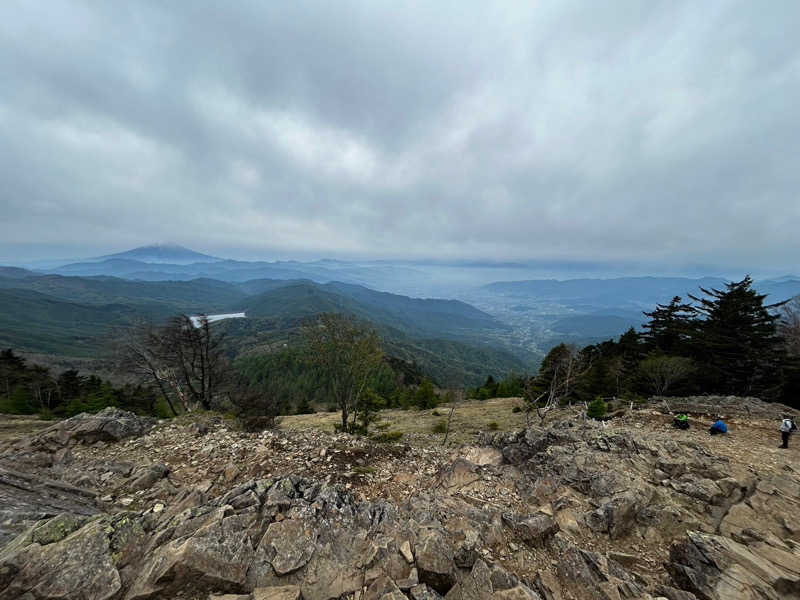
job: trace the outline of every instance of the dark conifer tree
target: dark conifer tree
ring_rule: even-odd
[[[640,335],[632,326],[628,331],[621,335],[617,344],[616,350],[618,354],[620,368],[617,383],[617,389],[615,395],[621,395],[627,392],[633,391],[636,387],[636,382],[638,370],[638,366],[644,355],[644,350]]]
[[[675,296],[669,304],[658,304],[652,312],[644,312],[644,315],[651,319],[643,326],[644,332],[642,336],[644,343],[649,351],[656,351],[668,355],[685,355],[688,351],[688,342],[696,322],[696,310],[692,305],[682,302],[681,296]]]
[[[696,310],[700,317],[692,335],[691,344],[695,359],[700,366],[701,385],[705,391],[744,395],[759,395],[766,399],[775,397],[781,385],[781,370],[784,360],[784,355],[781,340],[777,334],[777,324],[779,317],[773,310],[785,303],[764,305],[765,296],[751,289],[752,281],[748,275],[742,281],[727,284],[725,290],[700,288],[706,297],[689,296],[698,303]]]

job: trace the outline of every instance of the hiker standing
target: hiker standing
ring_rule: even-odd
[[[784,449],[788,449],[788,444],[789,438],[791,433],[797,429],[797,427],[790,415],[786,414],[783,418],[780,428],[782,439],[782,445],[778,448]]]

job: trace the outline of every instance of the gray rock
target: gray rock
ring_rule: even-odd
[[[286,575],[306,565],[315,551],[316,539],[316,534],[305,522],[298,520],[283,520],[269,525],[260,545],[270,549],[271,563],[273,568],[278,576]]]
[[[47,479],[36,475],[17,471],[0,466],[0,547],[37,521],[65,513],[78,517],[99,514],[94,491],[77,487],[61,481]]]
[[[136,478],[130,485],[130,489],[135,491],[148,489],[161,479],[165,477],[169,474],[170,470],[167,466],[162,463],[157,463],[145,468],[137,470],[135,474]]]
[[[414,557],[410,543],[407,539],[401,544],[399,549],[401,553],[406,560],[410,564],[414,562]]]
[[[439,600],[443,597],[437,592],[425,584],[419,584],[419,585],[412,587],[409,593],[412,599],[413,600]]]
[[[34,437],[34,445],[38,447],[57,449],[72,443],[93,444],[97,442],[115,442],[144,435],[155,425],[156,420],[148,417],[141,417],[130,412],[113,407],[108,407],[95,414],[82,413],[45,429]]]
[[[441,532],[434,529],[427,529],[422,532],[415,548],[416,552],[416,560],[420,582],[424,583],[441,594],[446,594],[456,582],[452,546],[448,543]]]
[[[491,597],[491,600],[542,600],[540,595],[528,587],[522,584],[519,584],[512,588],[495,592]]]
[[[224,510],[188,538],[179,538],[160,546],[146,558],[126,598],[130,600],[148,598],[157,595],[169,595],[183,589],[205,588],[238,591],[244,587],[249,566],[254,556],[251,539],[247,532],[252,523],[246,516],[236,515],[223,518]]]
[[[669,586],[659,584],[655,586],[654,593],[669,600],[697,600],[697,597],[693,593],[685,591]]]
[[[300,587],[295,585],[290,585],[286,586],[279,586],[260,588],[255,588],[252,593],[252,600],[301,600],[301,594]]]
[[[445,600],[487,600],[491,597],[493,590],[491,579],[491,573],[487,565],[481,560],[477,560],[474,565],[469,575],[462,577],[460,581],[453,586],[445,596]]]
[[[778,598],[797,593],[800,588],[800,558],[798,554],[770,546],[758,545],[750,547],[723,536],[689,532],[686,539],[673,545],[670,550],[670,562],[667,568],[678,588],[691,592],[702,600],[744,600],[750,598]]]
[[[374,580],[367,589],[364,596],[364,600],[380,600],[387,597],[393,597],[394,594],[400,594],[400,597],[405,598],[401,591],[395,583],[389,577],[382,575]]]
[[[22,597],[25,592],[35,589],[36,598],[62,598],[66,600],[108,600],[116,596],[122,588],[120,576],[111,556],[110,539],[106,530],[108,524],[102,520],[90,523],[64,538],[45,545],[26,540],[12,542],[0,554],[0,596],[3,600]]]
[[[600,507],[587,515],[587,523],[593,530],[607,533],[613,539],[622,537],[630,532],[636,524],[637,515],[649,502],[649,494],[643,490],[635,490],[626,492],[617,496]]]
[[[499,591],[515,587],[519,582],[519,578],[515,575],[507,571],[498,565],[492,565],[491,570],[491,580],[493,591]]]
[[[523,517],[509,513],[504,513],[502,517],[504,521],[521,540],[527,544],[539,547],[543,546],[547,540],[559,531],[559,526],[550,515],[543,513],[538,513]]]

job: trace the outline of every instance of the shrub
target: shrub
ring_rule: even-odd
[[[174,416],[167,402],[162,398],[164,397],[159,397],[155,404],[154,409],[155,415],[160,419],[168,419]]]
[[[440,420],[433,425],[431,431],[436,434],[443,433],[447,432],[447,424],[445,420]]]
[[[497,422],[493,421],[487,424],[488,429],[492,431],[496,431],[499,429],[499,425]]]
[[[384,432],[372,435],[372,439],[375,441],[381,443],[390,443],[399,441],[403,436],[403,432],[397,431],[393,431],[391,432]]]
[[[415,392],[413,399],[414,405],[419,409],[433,409],[438,405],[439,399],[431,380],[425,379]]]
[[[266,389],[263,383],[251,381],[240,374],[227,382],[227,400],[232,409],[233,414],[239,419],[242,428],[246,431],[260,431],[274,427],[276,418],[281,412],[282,406],[279,398]]]
[[[599,419],[606,415],[607,409],[607,404],[600,398],[598,398],[590,403],[589,403],[587,411],[587,417],[594,419]]]
[[[298,403],[296,407],[296,414],[300,415],[305,414],[314,414],[315,410],[309,401],[308,397],[304,396]]]

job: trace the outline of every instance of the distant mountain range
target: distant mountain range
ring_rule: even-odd
[[[613,337],[646,321],[642,313],[675,297],[699,292],[699,288],[721,288],[726,284],[723,278],[648,277],[592,278],[558,280],[525,278],[530,271],[524,264],[471,262],[451,263],[387,261],[241,261],[220,258],[174,244],[157,244],[35,271],[12,267],[0,267],[0,345],[70,356],[95,356],[103,352],[103,338],[115,327],[141,317],[162,320],[177,313],[207,313],[246,312],[246,319],[218,324],[231,332],[231,354],[260,351],[281,343],[305,318],[326,311],[345,312],[373,322],[392,345],[392,351],[409,359],[419,358],[441,377],[449,377],[458,371],[474,379],[490,373],[498,376],[510,370],[529,370],[550,347],[564,340],[581,345]],[[773,303],[800,295],[800,277],[788,275],[756,282],[755,287]],[[460,300],[414,298],[431,293]],[[494,280],[504,275],[514,280]]]

